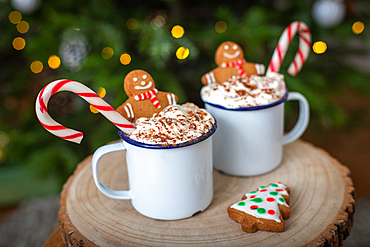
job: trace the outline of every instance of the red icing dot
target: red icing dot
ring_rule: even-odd
[[[282,189],[276,189],[276,191],[281,192],[285,190]]]
[[[266,192],[268,190],[266,189],[262,189],[264,190],[260,190],[260,192]]]
[[[275,199],[270,197],[266,199],[268,202],[272,202],[276,200]]]
[[[268,214],[273,215],[275,214],[275,211],[273,210],[268,210]]]
[[[277,182],[278,184],[282,184],[282,182]]]
[[[258,206],[257,205],[253,205],[249,207],[251,208],[249,209],[253,210],[258,208]]]
[[[253,195],[248,198],[252,199],[256,197],[257,196]]]

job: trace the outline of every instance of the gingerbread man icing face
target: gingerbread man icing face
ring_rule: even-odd
[[[125,77],[124,82],[124,89],[128,97],[134,96],[150,90],[155,88],[154,80],[153,79],[150,74],[145,71],[141,70],[136,70],[132,71]]]
[[[237,44],[233,42],[229,41],[228,41],[221,44],[216,51],[215,56],[215,60],[217,65],[220,66],[225,62],[230,62],[242,59],[244,58],[244,54],[242,48]]]

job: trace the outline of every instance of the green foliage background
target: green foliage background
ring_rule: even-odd
[[[368,76],[345,64],[347,54],[366,54],[367,49],[350,45],[355,40],[364,40],[369,38],[368,30],[357,36],[351,32],[351,25],[358,20],[369,22],[369,14],[353,10],[339,26],[326,30],[313,22],[311,7],[314,1],[239,1],[226,3],[222,1],[159,1],[59,0],[55,1],[44,1],[38,10],[30,14],[23,14],[23,19],[30,24],[30,30],[25,34],[18,33],[14,24],[9,22],[8,15],[13,9],[9,2],[0,1],[0,24],[1,28],[0,49],[0,184],[1,204],[8,204],[27,197],[60,191],[62,185],[75,168],[77,163],[100,146],[119,138],[116,128],[101,115],[91,113],[87,103],[74,94],[61,92],[52,97],[48,107],[53,118],[67,127],[83,131],[85,136],[81,145],[64,141],[50,134],[39,123],[34,112],[34,105],[37,94],[46,84],[56,79],[67,78],[81,82],[96,91],[102,86],[107,90],[106,101],[116,108],[127,99],[123,89],[123,79],[129,71],[140,68],[149,71],[160,90],[173,92],[178,95],[180,104],[189,100],[203,107],[199,96],[201,75],[215,67],[214,53],[219,44],[228,40],[236,41],[244,48],[246,60],[263,64],[267,67],[282,31],[294,20],[305,21],[311,29],[313,41],[324,40],[328,45],[328,49],[324,54],[318,55],[312,52],[298,77],[287,76],[286,70],[297,50],[298,38],[294,39],[280,71],[285,74],[288,90],[302,92],[311,104],[311,128],[343,128],[348,125],[351,118],[337,103],[344,88],[352,90],[366,96],[370,96],[370,86]],[[79,70],[70,70],[63,64],[56,70],[48,68],[47,61],[50,55],[59,55],[59,47],[62,41],[70,39],[77,35],[83,35],[88,43],[88,53]],[[26,48],[18,52],[12,48],[12,40],[19,36],[26,40]],[[179,46],[189,47],[190,55],[184,60],[178,60],[174,54]],[[185,35],[178,39],[172,37],[170,31],[175,24],[185,27]],[[37,59],[45,65],[43,71],[38,74],[31,73],[30,64]],[[122,53],[129,53],[133,59],[129,65],[122,65],[118,59]],[[114,51],[113,57],[107,60],[103,58],[101,52],[104,47],[111,47]],[[222,34],[215,31],[215,23],[220,20],[227,24],[227,30]],[[295,105],[287,105],[287,122],[294,121]],[[138,27],[133,30],[128,29],[126,22],[130,17],[138,20]],[[165,18],[164,26],[156,27],[150,24],[159,15]],[[365,0],[356,2],[368,7]]]

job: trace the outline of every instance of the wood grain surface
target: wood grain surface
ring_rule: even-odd
[[[133,208],[130,201],[110,199],[102,194],[95,186],[91,172],[91,155],[80,163],[74,174],[65,184],[61,197],[59,217],[59,221],[62,233],[68,246],[183,246],[187,245],[208,246],[320,246],[326,245],[341,246],[345,238],[349,235],[353,221],[354,205],[354,188],[347,168],[339,163],[324,151],[300,140],[284,146],[283,160],[280,166],[268,174],[252,177],[236,177],[228,176],[214,170],[214,197],[210,206],[204,211],[190,218],[176,221],[164,221],[151,219],[141,215]],[[284,221],[285,225],[285,231],[281,233],[274,233],[259,231],[255,233],[247,233],[242,231],[239,224],[229,218],[226,210],[228,206],[240,200],[243,194],[264,185],[278,181],[287,184],[291,189],[290,201],[291,215],[289,219]],[[99,177],[102,183],[112,189],[129,189],[125,159],[125,151],[107,154],[99,160]]]

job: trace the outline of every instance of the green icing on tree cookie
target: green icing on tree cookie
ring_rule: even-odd
[[[258,208],[257,211],[259,214],[265,214],[266,212],[267,211],[263,208]]]
[[[251,200],[249,200],[257,203],[261,203],[263,200],[260,198],[255,198]]]

